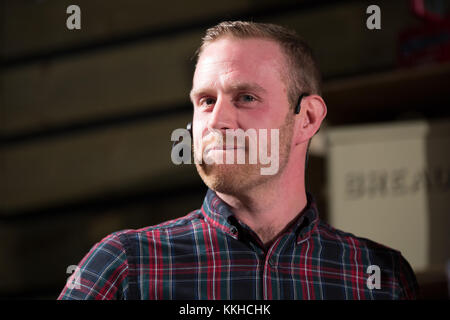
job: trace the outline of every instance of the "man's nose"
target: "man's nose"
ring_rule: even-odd
[[[222,97],[217,100],[213,110],[208,121],[208,129],[214,129],[221,130],[225,135],[225,130],[230,129],[236,129],[236,120],[237,112],[236,108],[232,102],[226,98]]]

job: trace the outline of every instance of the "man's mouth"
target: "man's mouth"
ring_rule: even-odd
[[[204,152],[205,154],[211,151],[226,151],[233,150],[244,149],[244,147],[234,146],[210,146],[206,147]]]

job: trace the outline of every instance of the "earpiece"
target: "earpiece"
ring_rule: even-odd
[[[302,93],[299,97],[295,110],[295,114],[299,114],[301,109],[301,104],[302,98],[308,96],[308,94],[306,93]]]

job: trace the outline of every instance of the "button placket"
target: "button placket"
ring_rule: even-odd
[[[274,251],[275,253],[275,248],[277,248],[279,241],[280,243],[280,238],[278,238],[272,245],[266,253],[264,259],[263,282],[263,296],[264,300],[267,300],[268,298],[267,288],[269,287],[269,282],[271,281],[272,277],[271,275],[272,269],[276,268]]]

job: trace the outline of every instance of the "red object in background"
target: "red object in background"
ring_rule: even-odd
[[[450,60],[450,15],[446,12],[436,12],[428,9],[425,0],[411,0],[411,9],[413,13],[424,21],[424,25],[408,29],[401,33],[399,37],[398,54],[398,62],[400,66],[404,67],[430,63],[442,63]],[[442,2],[442,9],[444,6],[444,2]]]
[[[449,0],[410,0],[411,9],[415,15],[424,20],[431,22],[440,22],[445,19],[449,17],[447,12],[445,12],[445,7],[444,3]],[[442,6],[437,8],[433,11],[433,7],[427,4],[431,4],[432,2],[436,5],[437,4]],[[438,12],[440,8],[441,12]]]

